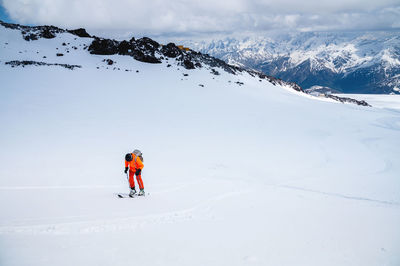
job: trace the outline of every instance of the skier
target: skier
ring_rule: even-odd
[[[129,194],[130,197],[132,197],[136,194],[134,178],[134,175],[136,175],[136,178],[139,185],[140,191],[138,194],[139,196],[143,196],[145,195],[143,182],[141,177],[141,173],[144,166],[143,161],[142,153],[138,150],[135,150],[131,153],[126,154],[125,159],[125,171],[123,172],[127,173],[129,168],[129,183],[131,190]]]

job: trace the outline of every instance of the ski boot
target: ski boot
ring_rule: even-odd
[[[129,194],[129,197],[135,197],[133,196],[137,193],[136,192],[135,188],[131,188],[131,190]]]
[[[144,189],[140,189],[139,194],[138,192],[138,196],[145,196],[145,194]]]

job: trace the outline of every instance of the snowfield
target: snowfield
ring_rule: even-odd
[[[161,64],[150,64],[139,62],[127,56],[107,56],[91,55],[81,47],[90,44],[91,39],[62,34],[51,40],[23,41],[20,32],[0,27],[0,162],[0,265],[153,265],[350,265],[400,265],[400,111],[395,108],[364,107],[321,100],[255,78],[247,74],[233,75],[218,69],[221,75],[212,75],[209,68],[189,70],[175,64],[174,59],[167,59]],[[116,193],[129,191],[124,172],[124,155],[136,148],[144,153],[143,181],[147,195],[141,198],[118,199]],[[40,62],[81,65],[73,70],[58,66],[11,66],[4,63],[12,60],[31,60]],[[109,66],[103,59],[112,59],[115,63]]]
[[[364,100],[366,101],[374,107],[390,109],[400,109],[400,95],[385,95],[379,94],[381,95],[373,94],[336,94],[340,97],[350,97],[357,100]]]

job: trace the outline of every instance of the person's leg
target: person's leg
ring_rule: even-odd
[[[144,189],[143,180],[142,182],[141,174],[140,174],[136,176],[138,184],[139,184],[139,187],[141,190]]]
[[[135,171],[129,170],[129,180],[130,188],[132,189],[136,188],[135,187],[134,177]]]

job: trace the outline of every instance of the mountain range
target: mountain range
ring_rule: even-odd
[[[263,36],[218,39],[214,40],[186,41],[185,45],[201,52],[206,53],[226,61],[230,64],[252,68],[278,78],[299,84],[305,90],[316,86],[345,93],[400,94],[400,32],[302,32],[296,33],[275,34],[267,37]]]

